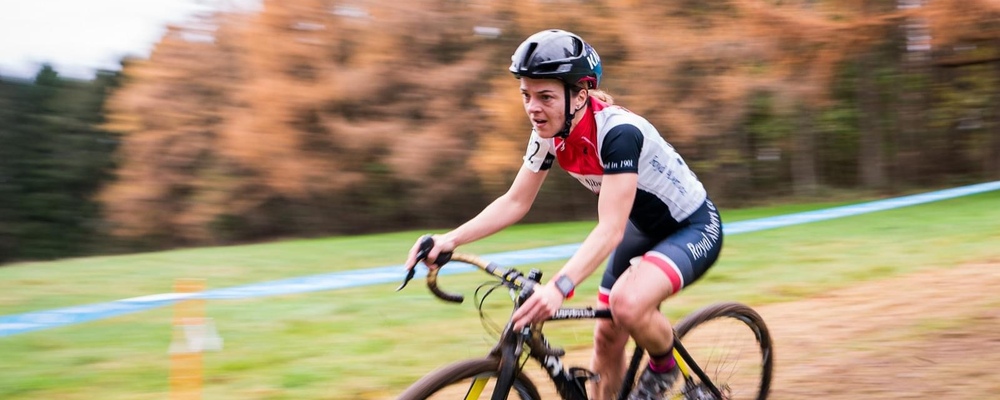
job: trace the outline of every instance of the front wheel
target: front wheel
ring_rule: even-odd
[[[499,358],[487,358],[461,361],[439,369],[423,377],[403,392],[396,400],[453,399],[491,399],[499,370]],[[522,373],[518,372],[514,379],[513,385],[511,389],[509,399],[526,400],[541,400],[540,396],[534,384]]]
[[[721,303],[708,306],[689,315],[676,325],[676,334],[695,362],[722,393],[725,400],[763,400],[767,398],[773,367],[773,352],[770,334],[761,316],[748,306],[736,303]],[[691,382],[684,387],[685,398],[702,399],[715,398],[698,382]]]

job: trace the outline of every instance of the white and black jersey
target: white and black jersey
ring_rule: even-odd
[[[610,105],[591,97],[587,113],[565,140],[561,138],[543,139],[532,131],[524,161],[525,166],[535,172],[550,168],[554,160],[565,170],[596,194],[600,193],[602,178],[605,174],[638,173],[638,189],[630,215],[630,221],[643,231],[649,233],[666,233],[674,230],[705,203],[706,192],[702,184],[674,148],[663,139],[655,128],[645,119],[620,106]]]

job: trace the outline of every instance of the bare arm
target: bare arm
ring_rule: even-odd
[[[564,300],[562,293],[554,286],[554,280],[564,274],[576,285],[591,275],[601,263],[622,240],[636,192],[638,175],[634,173],[604,175],[599,201],[599,221],[577,251],[557,274],[531,296],[512,316],[516,330],[530,323],[542,321],[555,313],[561,306]]]
[[[598,223],[581,245],[579,249],[553,278],[562,275],[567,275],[576,285],[591,275],[621,241],[624,233],[635,197],[638,175],[633,173],[604,175],[598,206],[599,218]]]

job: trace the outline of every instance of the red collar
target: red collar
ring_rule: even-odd
[[[600,163],[597,144],[597,133],[596,121],[594,113],[602,110],[609,105],[591,97],[589,104],[584,110],[585,114],[577,125],[566,139],[555,137],[556,153],[556,158],[563,169],[573,174],[588,176],[600,175],[604,172]]]
[[[566,139],[557,138],[555,143],[557,147],[561,146],[563,141],[567,141],[572,142],[580,140],[579,138],[586,137],[595,137],[596,129],[596,122],[594,114],[601,111],[610,105],[594,97],[590,97],[587,107],[582,110],[585,114],[578,124],[572,130]]]

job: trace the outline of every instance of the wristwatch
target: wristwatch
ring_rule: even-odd
[[[562,294],[564,298],[569,297],[573,292],[575,285],[569,277],[565,275],[560,275],[555,281],[556,286]]]

